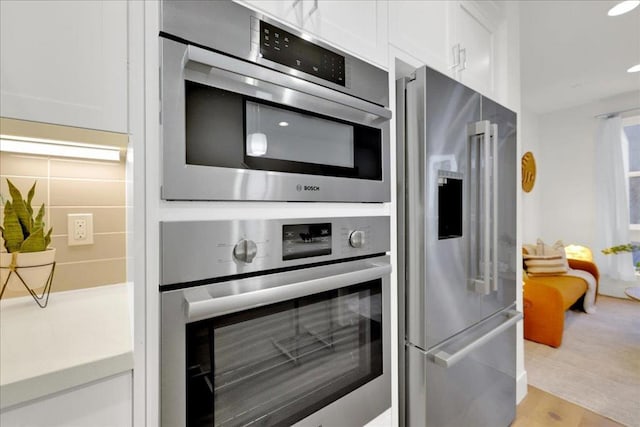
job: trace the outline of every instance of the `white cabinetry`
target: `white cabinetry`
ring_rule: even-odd
[[[302,29],[303,20],[302,9],[302,2],[294,0],[235,0],[237,3],[242,4],[254,10],[263,12],[279,20],[297,28]]]
[[[452,27],[452,20],[451,13],[454,9],[450,6],[449,1],[424,1],[402,0],[390,0],[389,5],[389,41],[393,46],[410,54],[423,63],[447,75],[455,76],[451,66],[452,62],[452,49],[453,43],[449,29]]]
[[[494,84],[497,49],[497,30],[503,18],[502,4],[494,1],[430,1],[390,0],[388,8],[389,20],[389,42],[397,48],[413,56],[421,62],[459,80],[477,91],[490,96],[494,94]]]
[[[36,1],[30,2],[1,0],[0,5],[0,58],[1,70],[0,93],[0,114],[4,117],[127,133],[127,2],[122,0],[84,1]]]
[[[65,391],[19,406],[9,409],[0,413],[0,425],[15,427],[79,427],[83,426],[104,427],[128,427],[132,425],[132,373],[130,371],[80,387]]]
[[[387,1],[365,0],[346,0],[340,1],[320,0],[278,1],[246,0],[238,3],[243,3],[254,9],[267,13],[277,19],[309,33],[330,44],[355,56],[387,69],[388,44],[388,24]]]
[[[459,59],[455,58],[457,78],[463,83],[480,92],[490,96],[494,94],[494,74],[497,61],[496,34],[501,18],[501,9],[496,2],[488,1],[484,2],[474,1],[452,1],[453,13],[452,40],[455,40],[454,53],[459,52]]]

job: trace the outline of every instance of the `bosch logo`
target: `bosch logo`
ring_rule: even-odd
[[[302,185],[298,184],[296,187],[297,191],[320,191],[320,187],[319,186],[311,185]]]

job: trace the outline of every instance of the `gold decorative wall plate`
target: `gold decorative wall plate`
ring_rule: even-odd
[[[522,157],[521,161],[522,175],[522,188],[526,193],[530,192],[533,188],[535,183],[536,175],[536,165],[534,156],[532,152],[526,152]]]

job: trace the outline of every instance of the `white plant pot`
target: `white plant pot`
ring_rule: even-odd
[[[15,263],[16,269],[29,288],[35,291],[43,288],[46,284],[53,267],[56,252],[55,248],[48,248],[44,251],[23,253],[16,253]],[[12,258],[14,254],[5,252],[0,252],[0,290],[9,275]],[[14,272],[9,279],[7,288],[13,290],[25,290],[24,286],[19,277]]]

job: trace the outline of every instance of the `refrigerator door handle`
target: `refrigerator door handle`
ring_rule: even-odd
[[[491,224],[493,229],[492,238],[492,252],[491,256],[492,272],[492,291],[498,291],[498,194],[498,128],[498,124],[491,124],[491,137],[490,135],[492,152],[492,181],[493,186],[492,191],[492,208],[493,214],[491,218]]]
[[[477,225],[481,224],[481,217],[483,222],[482,233],[480,233],[480,226],[476,235],[482,235],[482,257],[479,251],[477,262],[481,261],[481,265],[482,277],[472,278],[476,292],[487,295],[491,292],[490,262],[491,252],[491,213],[492,207],[490,202],[492,189],[490,160],[491,154],[491,123],[486,120],[468,124],[467,134],[471,143],[475,137],[482,138],[482,155],[483,159],[475,166],[479,169],[482,169],[482,197],[476,198],[478,203],[482,205],[482,214],[480,214],[480,206],[476,206],[476,212],[475,216]],[[470,146],[470,151],[474,151]]]
[[[443,350],[439,351],[433,355],[435,364],[436,364],[444,368],[450,368],[459,362],[475,349],[485,344],[515,324],[523,318],[522,313],[515,310],[507,310],[504,314],[508,319],[487,333],[479,337],[452,355]]]

